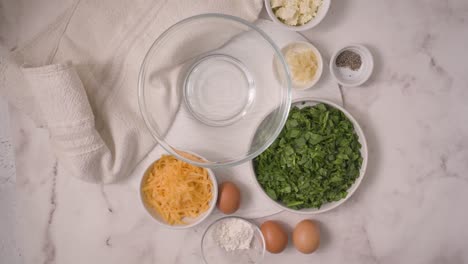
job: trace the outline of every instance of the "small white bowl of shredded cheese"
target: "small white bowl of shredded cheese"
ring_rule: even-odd
[[[330,0],[264,0],[266,9],[270,17],[274,22],[287,29],[295,31],[304,31],[312,28],[319,24],[325,18],[330,6]]]
[[[290,43],[281,49],[283,55],[288,65],[290,71],[293,88],[300,90],[308,89],[311,88],[319,81],[323,71],[323,59],[317,48],[309,42],[300,41]],[[279,62],[275,57],[274,62],[275,70]],[[281,71],[276,71],[277,77],[281,79]]]
[[[159,159],[152,163],[145,172],[141,180],[140,187],[140,196],[143,206],[152,218],[160,225],[173,229],[185,229],[193,227],[204,221],[213,211],[216,205],[218,194],[218,186],[216,178],[211,169],[198,167],[184,162],[170,155],[162,155]],[[198,155],[187,151],[179,151],[181,155],[188,156],[202,161],[205,160]]]

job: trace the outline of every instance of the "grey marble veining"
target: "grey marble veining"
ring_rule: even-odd
[[[16,183],[14,157],[13,150],[13,144],[10,133],[9,119],[9,115],[7,103],[0,97],[0,207],[3,211],[0,215],[0,259],[8,262],[9,263],[14,263],[19,261],[19,256],[14,232],[16,207],[15,194],[15,187]]]
[[[333,1],[329,14],[318,27],[304,33],[321,51],[327,61],[335,50],[347,44],[356,42],[369,46],[375,58],[375,71],[369,82],[359,88],[343,88],[348,109],[360,122],[367,137],[369,148],[369,166],[364,181],[356,193],[343,205],[329,212],[311,217],[321,223],[322,247],[312,255],[299,254],[291,245],[280,255],[267,254],[265,263],[405,263],[419,264],[468,263],[467,243],[468,239],[468,212],[466,204],[468,196],[468,66],[466,57],[468,45],[468,2],[463,0],[451,1],[422,0],[414,1],[355,0],[351,1]],[[158,227],[146,214],[139,203],[137,178],[119,184],[102,186],[83,183],[71,177],[58,166],[50,148],[46,131],[35,127],[30,121],[12,108],[11,115],[11,133],[16,154],[16,178],[2,175],[0,179],[0,202],[3,208],[4,197],[15,197],[16,208],[14,229],[21,258],[24,263],[201,263],[200,238],[208,223],[187,231],[175,231]],[[290,229],[305,217],[284,212],[279,214],[255,221],[259,224],[266,219],[280,220]],[[12,221],[0,224],[0,235],[12,230]],[[2,241],[3,245],[14,250],[9,241]],[[10,190],[16,184],[16,192]]]

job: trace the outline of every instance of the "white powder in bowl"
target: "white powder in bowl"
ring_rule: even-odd
[[[232,218],[230,219],[222,220],[215,228],[213,233],[214,239],[218,245],[227,251],[232,251],[240,249],[249,249],[253,236],[254,230],[251,225],[251,224],[244,220],[236,218]]]

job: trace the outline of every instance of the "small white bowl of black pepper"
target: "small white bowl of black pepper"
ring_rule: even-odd
[[[332,75],[340,85],[348,87],[355,87],[364,84],[370,77],[372,73],[374,65],[372,54],[370,52],[365,46],[358,44],[354,44],[345,47],[337,51],[332,57],[330,63],[330,71]]]

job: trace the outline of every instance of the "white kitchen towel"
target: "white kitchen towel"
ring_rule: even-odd
[[[198,1],[140,0],[131,1],[121,0],[77,0],[42,33],[30,43],[11,52],[2,50],[0,54],[0,93],[13,105],[32,117],[37,124],[49,129],[52,144],[60,163],[74,176],[92,182],[111,182],[128,177],[137,163],[154,147],[155,143],[145,126],[138,110],[137,91],[137,81],[140,65],[146,52],[157,37],[171,25],[185,18],[202,13],[224,13],[240,17],[250,21],[257,19],[262,6],[262,0],[202,0]],[[168,67],[172,62],[171,58],[166,58]],[[29,65],[21,68],[23,64]]]
[[[168,133],[165,137],[167,142],[176,144],[172,146],[181,150],[187,150],[199,154],[209,159],[208,155],[219,157],[226,153],[238,153],[249,149],[251,141],[258,126],[265,116],[256,115],[251,113],[246,116],[250,121],[243,123],[242,129],[223,130],[223,133],[218,133],[215,127],[208,129],[190,114],[183,102]],[[265,217],[282,210],[269,200],[258,188],[255,181],[255,177],[250,161],[238,166],[214,169],[219,182],[226,180],[233,181],[240,187],[242,195],[242,204],[236,215],[251,218]],[[272,50],[260,50],[250,48],[260,46],[257,42],[263,41],[258,35],[247,32],[236,37],[220,49],[208,53],[227,54],[240,60],[257,78],[255,82],[266,87],[273,87],[277,81],[271,66],[266,68],[265,64],[272,66],[274,54]],[[326,99],[342,104],[338,85],[329,79],[324,79],[317,86],[310,90],[299,92],[293,91],[293,99],[304,97],[314,97]],[[259,20],[255,24],[267,33],[280,48],[294,41],[308,41],[296,32],[284,30],[271,22],[266,20]],[[187,65],[178,65],[167,71],[153,80],[153,84],[162,90],[170,90],[175,91],[180,88],[179,76]],[[158,144],[138,166],[135,170],[133,176],[135,186],[137,186],[145,170],[163,154],[168,153]],[[257,94],[255,100],[259,101],[262,112],[267,113],[276,107],[274,100],[265,100],[264,94]],[[204,149],[199,149],[200,145],[209,145],[209,151],[205,152]],[[193,64],[192,60],[184,64]],[[187,137],[187,131],[190,131],[190,137]],[[217,148],[219,152],[214,152]]]

